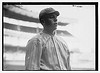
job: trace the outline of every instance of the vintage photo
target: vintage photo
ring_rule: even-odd
[[[97,38],[96,37],[98,30],[98,23],[95,21],[98,21],[97,10],[98,3],[97,2],[89,3],[88,2],[84,3],[57,3],[52,2],[44,3],[32,3],[19,2],[15,3],[9,2],[3,2],[2,5],[2,23],[3,35],[2,62],[2,70],[5,71],[30,71],[28,70],[35,71],[62,71],[93,71],[98,70],[98,60],[98,46],[96,42],[98,42]]]

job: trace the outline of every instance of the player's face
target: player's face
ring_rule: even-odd
[[[46,27],[51,30],[53,30],[57,29],[57,15],[53,14],[49,14],[51,15],[48,15],[45,21]]]

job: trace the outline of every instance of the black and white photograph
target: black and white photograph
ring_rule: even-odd
[[[2,71],[98,71],[98,2],[2,2],[2,52]]]

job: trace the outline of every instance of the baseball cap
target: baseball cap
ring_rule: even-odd
[[[41,11],[39,15],[39,19],[40,18],[49,14],[53,13],[57,15],[58,17],[60,14],[60,13],[54,9],[50,7],[42,10]]]

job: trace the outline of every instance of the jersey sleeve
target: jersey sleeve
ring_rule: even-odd
[[[42,48],[40,40],[36,39],[35,40],[29,41],[26,47],[26,51],[25,62],[25,69],[28,70],[39,70],[40,68],[40,61],[42,52]]]

